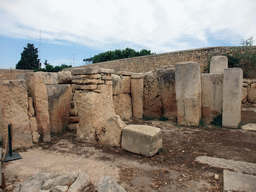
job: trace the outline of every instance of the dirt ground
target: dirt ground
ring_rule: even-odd
[[[115,148],[98,144],[91,144],[82,139],[76,137],[74,133],[68,132],[59,136],[54,136],[51,142],[47,143],[39,143],[27,151],[19,152],[23,159],[2,164],[5,173],[6,185],[9,192],[17,184],[26,180],[31,176],[40,172],[57,172],[65,174],[74,171],[84,171],[90,175],[92,182],[96,182],[101,176],[111,175],[128,191],[192,191],[222,191],[223,187],[223,170],[198,163],[194,161],[197,156],[208,156],[248,162],[256,163],[256,132],[252,131],[246,131],[239,129],[226,129],[212,126],[208,127],[181,127],[170,121],[145,121],[142,120],[125,122],[128,124],[146,124],[161,128],[163,132],[163,148],[154,156],[150,158],[128,152],[120,148]],[[251,115],[243,113],[243,122],[251,122]],[[247,115],[249,119],[246,119]]]

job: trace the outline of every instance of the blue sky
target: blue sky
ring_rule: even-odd
[[[256,1],[252,0],[156,0],[132,0],[128,1],[120,0],[89,0],[85,1],[79,0],[66,1],[60,0],[0,0],[0,68],[15,68],[16,63],[20,60],[20,55],[27,43],[33,43],[36,48],[40,48],[40,57],[42,64],[46,58],[50,64],[54,65],[69,64],[73,64],[73,57],[75,66],[84,64],[82,60],[108,50],[132,48],[138,51],[142,49],[149,49],[153,52],[160,53],[197,48],[217,46],[239,46],[242,39],[247,39],[252,36],[256,39]],[[40,31],[41,29],[41,44],[39,43]]]

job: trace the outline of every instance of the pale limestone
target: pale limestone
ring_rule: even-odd
[[[0,125],[2,138],[5,140],[6,136],[8,133],[8,124],[12,124],[12,145],[13,149],[24,148],[29,148],[33,146],[32,139],[31,130],[29,124],[29,119],[27,109],[28,111],[28,101],[26,81],[22,80],[5,80],[0,82]]]
[[[113,74],[114,72],[114,70],[112,69],[100,68],[99,71],[99,73],[108,74]]]
[[[100,69],[96,67],[95,68],[91,67],[87,68],[75,68],[71,69],[71,74],[74,75],[87,75],[98,74],[100,71]]]
[[[31,132],[37,132],[38,131],[38,127],[36,119],[36,117],[31,117],[30,116],[29,121]]]
[[[71,72],[69,71],[61,71],[57,73],[58,75],[58,84],[67,84],[71,83],[73,78]]]
[[[79,123],[79,116],[70,116],[68,119],[68,123]]]
[[[224,75],[222,74],[211,74],[206,73],[208,74],[203,74],[201,75],[202,89],[202,118],[205,123],[208,124],[212,122],[214,118],[222,113],[223,99],[223,81]]]
[[[145,117],[156,118],[160,118],[162,115],[162,108],[163,106],[161,100],[161,93],[158,76],[157,70],[153,70],[155,71],[152,71],[145,73],[144,79],[143,102],[143,114]]]
[[[227,56],[213,56],[211,60],[210,61],[210,73],[224,73],[224,69],[228,68],[228,60]]]
[[[33,98],[32,97],[28,97],[28,115],[29,117],[33,117],[35,114],[33,103]]]
[[[58,75],[57,73],[45,72],[38,72],[36,73],[41,73],[43,77],[44,81],[45,84],[48,85],[54,85],[58,84]]]
[[[71,123],[69,124],[68,125],[68,130],[73,131],[77,131],[79,128],[79,123]]]
[[[101,129],[102,126],[105,121],[114,115],[115,115],[112,96],[112,85],[102,85],[101,88],[102,92],[100,93],[91,92],[87,93],[76,91],[74,97],[75,105],[75,109],[77,110],[79,118],[79,129],[77,132],[78,136],[84,137],[90,142],[95,142],[96,140],[95,134],[96,130]]]
[[[75,79],[71,81],[73,82],[71,83],[84,85],[91,84],[103,84],[103,81],[99,79]]]
[[[98,79],[102,77],[101,74],[93,74],[91,75],[79,75],[73,76],[73,79]]]
[[[38,127],[38,131],[43,138],[43,141],[46,142],[51,140],[50,131],[50,121],[49,117],[48,98],[46,86],[44,82],[44,78],[42,73],[34,73],[32,74],[31,74],[29,79],[28,81],[28,85],[29,91],[32,96],[34,104],[35,111]]]
[[[248,88],[247,87],[243,87],[242,90],[242,103],[246,103],[248,98]]]
[[[98,88],[98,86],[94,84],[92,85],[82,85],[74,84],[73,87],[74,90],[93,90]]]
[[[70,109],[69,114],[71,116],[77,116],[77,111],[74,109]]]
[[[180,63],[175,65],[175,87],[176,91],[177,109],[177,116],[178,124],[182,125],[191,126],[199,126],[199,122],[201,117],[201,84],[200,69],[200,65],[197,63]]]
[[[243,124],[242,129],[247,130],[256,131],[256,124],[254,123],[250,123],[245,125],[244,126]]]
[[[113,101],[115,112],[118,115],[124,120],[128,120],[128,119],[132,118],[132,100],[130,95],[128,94],[121,94],[119,95],[114,95],[113,97]]]
[[[250,90],[248,92],[248,100],[251,104],[252,103],[256,104],[256,83],[252,83],[251,86]]]
[[[132,114],[134,118],[141,119],[143,116],[143,76],[141,76],[141,78],[134,78],[134,76],[132,76],[131,81],[131,87],[132,105]]]
[[[112,76],[110,75],[102,75],[102,80],[112,80]]]
[[[107,145],[119,147],[121,146],[121,135],[122,131],[125,126],[125,124],[120,118],[120,116],[116,115],[113,116],[103,123],[101,128],[97,130],[96,136],[99,142],[100,142]]]
[[[126,150],[134,153],[141,154],[145,156],[150,157],[156,154],[161,147],[162,149],[162,134],[161,129],[155,127],[142,125],[129,125],[123,129],[122,138],[122,148]]]
[[[67,129],[68,123],[70,107],[70,102],[72,98],[72,90],[69,84],[61,84],[59,85],[48,85],[46,86],[48,95],[48,99],[49,109],[50,120],[51,132],[54,133],[61,133]]]
[[[160,93],[162,105],[162,116],[166,118],[171,119],[173,120],[177,118],[177,104],[176,100],[175,81],[175,70],[171,68],[166,68],[168,69],[161,70],[157,70],[158,77],[159,81]]]
[[[130,94],[131,92],[131,77],[129,76],[122,76],[121,79],[121,93],[124,94]]]
[[[112,83],[113,81],[112,87],[113,91],[113,95],[117,95],[121,94],[121,77],[117,75],[113,74],[112,75]]]
[[[34,143],[38,143],[40,140],[40,134],[37,132],[32,132],[32,138]]]
[[[224,69],[224,75],[223,96],[223,109],[222,126],[225,127],[234,128],[238,128],[238,126],[241,120],[241,109],[242,89],[242,83],[243,73],[242,69],[238,68],[230,68],[228,69]]]

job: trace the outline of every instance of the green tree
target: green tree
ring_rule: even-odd
[[[122,50],[118,49],[113,51],[109,51],[102,53],[99,54],[94,56],[94,57],[88,59],[92,59],[93,63],[96,63],[101,62],[114,60],[128,58],[140,56],[149,55],[155,54],[156,53],[152,53],[150,50],[142,49],[141,51],[137,52],[133,49],[129,48],[127,48]],[[86,59],[83,60],[86,61]]]
[[[246,40],[241,40],[241,43],[239,43],[243,46],[252,46],[254,42],[253,37],[252,35],[251,37]]]
[[[34,70],[40,68],[40,63],[38,57],[38,49],[34,47],[34,44],[29,44],[28,42],[27,47],[24,47],[24,49],[22,53],[21,52],[21,57],[20,61],[16,64],[16,69],[30,69]]]

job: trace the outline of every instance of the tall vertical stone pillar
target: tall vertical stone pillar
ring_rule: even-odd
[[[200,119],[201,115],[201,85],[200,68],[200,64],[198,63],[179,63],[175,65],[175,87],[176,91],[177,109],[177,116],[178,124],[188,126],[198,126],[199,124]]]
[[[131,77],[131,87],[132,105],[133,117],[139,119],[141,119],[143,116],[143,79],[144,75],[142,74],[133,74]]]
[[[222,74],[211,74],[207,73],[201,75],[202,87],[202,118],[205,123],[208,124],[212,122],[214,117],[218,116],[222,113],[223,97],[223,79],[224,75]]]
[[[210,62],[210,73],[224,73],[224,69],[228,68],[228,60],[227,56],[216,56],[212,57],[212,58]]]
[[[242,89],[243,77],[243,73],[242,69],[238,68],[230,68],[224,70],[224,75],[223,96],[223,114],[222,123],[223,127],[236,128],[238,128],[238,126],[241,120],[241,105]]]

